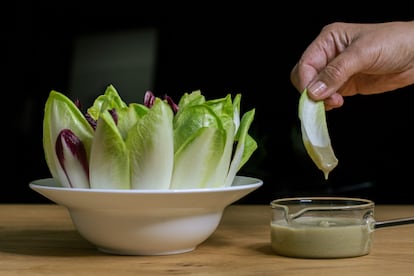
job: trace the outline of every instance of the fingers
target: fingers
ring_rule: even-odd
[[[299,61],[291,72],[291,82],[301,93],[306,87],[310,98],[316,101],[324,100],[326,110],[328,110],[342,106],[344,102],[344,97],[359,94],[369,95],[394,90],[414,83],[414,52],[412,46],[414,42],[414,21],[395,22],[372,24],[365,24],[335,23],[325,26],[319,34],[303,53]]]
[[[322,81],[316,79],[322,75],[318,74],[316,70],[311,66],[302,65],[302,68],[298,62],[293,68],[291,72],[290,78],[292,83],[295,87],[300,93],[307,87],[308,91],[312,89],[312,96],[310,93],[310,97],[314,100],[324,100],[325,109],[328,111],[342,106],[344,102],[343,96],[336,91],[334,91],[330,95],[327,85]],[[312,80],[314,78],[313,82],[308,80]],[[306,86],[310,83],[308,87]]]
[[[299,63],[295,65],[291,71],[290,78],[292,83],[297,90],[301,93],[302,93],[304,89],[308,86],[309,82],[316,77],[318,73],[316,69],[316,68],[309,64],[299,64]]]
[[[365,62],[364,63],[365,57],[361,56],[359,51],[353,51],[353,46],[352,45],[329,62],[308,85],[308,90],[311,98],[318,100],[324,99],[338,92],[345,83],[352,79],[354,75],[364,70]],[[350,91],[349,87],[356,87],[352,85],[348,85],[348,89],[347,94],[352,95],[357,93],[357,91]]]
[[[305,87],[308,89],[309,95],[312,99],[317,100],[325,99],[338,90],[341,85],[345,82],[349,76],[340,71],[344,70],[343,65],[348,60],[340,57],[347,48],[350,42],[349,37],[344,37],[341,32],[336,31],[336,27],[342,28],[343,24],[331,24],[323,28],[321,32],[303,53],[299,61],[294,67],[291,72],[291,81],[296,88],[301,92]]]
[[[302,93],[304,89],[308,87],[309,83],[318,75],[318,71],[320,70],[319,66],[318,66],[311,62],[314,60],[312,60],[306,59],[304,55],[299,61],[293,68],[291,71],[290,77],[292,83],[298,91]]]
[[[324,100],[325,110],[329,111],[330,110],[341,107],[344,103],[344,99],[342,95],[338,93],[334,93],[329,97]]]
[[[335,93],[339,93],[343,87],[354,75],[363,70],[367,63],[367,58],[356,41],[358,37],[356,33],[357,28],[350,25],[340,23],[336,23],[323,27],[321,32],[303,53],[298,63],[291,71],[291,81],[300,92],[306,87],[310,98],[314,100],[324,100],[329,98]],[[343,103],[343,99],[338,99],[338,97],[334,96],[331,103],[328,102],[327,106],[336,106]],[[356,86],[348,82],[347,93],[352,94],[357,92],[348,89]]]

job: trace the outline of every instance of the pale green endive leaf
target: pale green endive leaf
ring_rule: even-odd
[[[127,107],[127,103],[123,102],[117,91],[113,85],[109,85],[106,89],[104,93],[104,94],[98,96],[95,100],[93,104],[87,111],[92,118],[96,120],[98,120],[99,116],[101,113],[114,108],[118,110],[118,109],[122,109]]]
[[[226,144],[226,130],[224,130],[222,123],[210,106],[204,105],[192,105],[184,107],[179,115],[177,114],[174,126],[174,143],[175,147],[174,162],[174,169],[171,183],[171,187],[178,189],[195,187],[200,188],[213,187],[222,186],[224,181],[223,168],[217,165],[224,163],[220,160],[223,158],[230,160],[230,156],[224,156],[232,153],[225,150]],[[225,169],[224,173],[227,173],[228,165],[224,164]]]
[[[241,120],[240,125],[238,129],[236,134],[235,141],[237,141],[237,145],[231,165],[229,171],[228,175],[225,181],[225,186],[229,186],[231,185],[236,174],[240,169],[247,161],[253,153],[257,148],[257,144],[255,140],[249,135],[248,136],[248,131],[250,127],[254,117],[255,113],[255,109],[252,109],[244,114]]]
[[[172,123],[173,119],[173,113],[170,106],[160,98],[156,98],[154,104],[145,115],[141,117],[133,127],[129,131],[126,141],[127,148],[129,149],[129,157],[131,164],[131,188],[136,189],[169,189],[171,180],[174,160],[173,127]]]
[[[91,149],[90,162],[90,184],[91,188],[102,189],[131,189],[130,178],[130,168],[129,151],[117,127],[113,118],[110,113],[108,111],[100,113]]]

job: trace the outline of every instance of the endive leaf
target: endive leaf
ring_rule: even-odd
[[[239,107],[238,103],[236,95],[235,101],[232,102],[231,95],[229,94],[224,98],[213,100],[206,101],[205,104],[212,108],[219,118],[223,127],[223,131],[225,131],[225,142],[223,152],[220,160],[217,164],[214,174],[217,180],[216,186],[226,186],[226,179],[228,176],[230,165],[232,160],[236,134],[240,123],[240,117],[235,118],[235,116],[240,116],[237,110]]]
[[[123,102],[119,94],[113,85],[109,85],[106,89],[104,93],[104,94],[98,96],[95,100],[93,104],[89,109],[88,107],[88,112],[91,117],[96,120],[98,120],[99,116],[102,112],[106,112],[108,110],[114,109],[119,110],[125,108],[127,108],[127,103]]]
[[[63,129],[60,133],[56,142],[55,146],[56,154],[58,158],[62,170],[59,171],[59,177],[62,178],[64,183],[70,187],[85,188],[90,188],[89,183],[89,165],[86,151],[82,142],[72,131],[68,129]],[[66,180],[68,183],[66,184]]]
[[[236,127],[236,131],[237,131],[240,125],[240,110],[241,94],[236,94],[235,98],[233,100],[233,120]]]
[[[182,95],[178,104],[180,108],[178,112],[180,112],[180,110],[187,106],[195,105],[199,105],[204,103],[206,101],[204,96],[202,95],[200,90],[196,90],[190,93],[185,93]]]
[[[90,164],[90,184],[91,188],[102,189],[130,189],[130,172],[129,151],[109,111],[100,113],[91,149]]]
[[[94,134],[94,130],[85,117],[73,101],[66,96],[56,91],[52,90],[50,93],[45,105],[43,125],[43,145],[46,161],[53,178],[59,181],[62,186],[66,187],[70,187],[69,181],[64,173],[64,169],[60,166],[58,158],[55,151],[55,147],[58,136],[61,131],[65,129],[70,129],[76,137],[78,137],[82,142],[86,152],[88,160],[91,146],[91,142]],[[84,187],[89,186],[89,183],[74,183],[75,187]]]
[[[226,97],[218,99],[209,100],[205,102],[205,106],[206,105],[213,109],[213,110],[216,114],[218,116],[221,118],[224,116],[226,116],[232,120],[233,120],[233,105],[232,101],[231,96],[229,93]]]
[[[251,110],[245,113],[241,119],[240,126],[235,137],[235,141],[237,141],[237,145],[225,183],[225,186],[230,186],[232,183],[236,174],[240,169],[244,165],[254,152],[257,148],[257,144],[255,140],[249,135],[248,136],[248,131],[254,118],[255,113],[255,109],[251,109]]]
[[[129,104],[128,108],[123,108],[118,110],[118,121],[117,126],[124,140],[126,140],[126,138],[130,130],[137,122],[139,120],[150,110],[144,105],[136,103],[132,103],[130,104]]]
[[[324,173],[325,179],[328,179],[329,173],[337,166],[338,162],[331,145],[331,142],[327,126],[324,104],[323,101],[314,101],[308,97],[306,88],[302,93],[299,100],[298,115],[301,121],[302,139],[306,150],[310,157],[319,169]]]
[[[126,142],[127,146],[130,151],[131,169],[131,187],[135,189],[169,189],[173,167],[174,159],[173,128],[172,122],[174,114],[170,106],[164,101],[159,98],[156,98],[153,106],[148,111],[129,131]]]
[[[171,187],[176,189],[189,188],[201,188],[223,186],[225,174],[228,169],[228,165],[223,168],[218,168],[223,162],[221,160],[225,154],[231,155],[231,151],[226,153],[224,151],[226,144],[226,131],[223,127],[222,123],[211,107],[204,105],[192,105],[181,109],[181,113],[175,118],[174,131],[174,143],[176,148],[174,156],[174,169],[171,183]]]

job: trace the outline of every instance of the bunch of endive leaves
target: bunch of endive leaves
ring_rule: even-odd
[[[220,99],[206,100],[199,90],[184,94],[177,105],[168,95],[163,98],[155,97],[152,92],[145,92],[144,104],[134,103],[126,104],[113,86],[109,85],[103,94],[98,96],[91,107],[84,113],[80,105],[59,92],[52,90],[46,102],[43,125],[43,144],[46,162],[53,177],[62,187],[102,189],[183,189],[224,187],[231,186],[237,173],[257,148],[257,142],[247,133],[255,115],[255,109],[251,109],[240,118],[240,106],[241,94],[237,94],[233,100],[230,94]]]

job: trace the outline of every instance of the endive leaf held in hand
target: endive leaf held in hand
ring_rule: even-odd
[[[302,139],[306,150],[310,157],[319,169],[324,173],[325,179],[328,179],[329,173],[337,166],[338,162],[331,145],[330,137],[327,126],[325,110],[323,101],[314,101],[308,97],[306,88],[302,93],[299,100],[298,115],[301,122]]]

